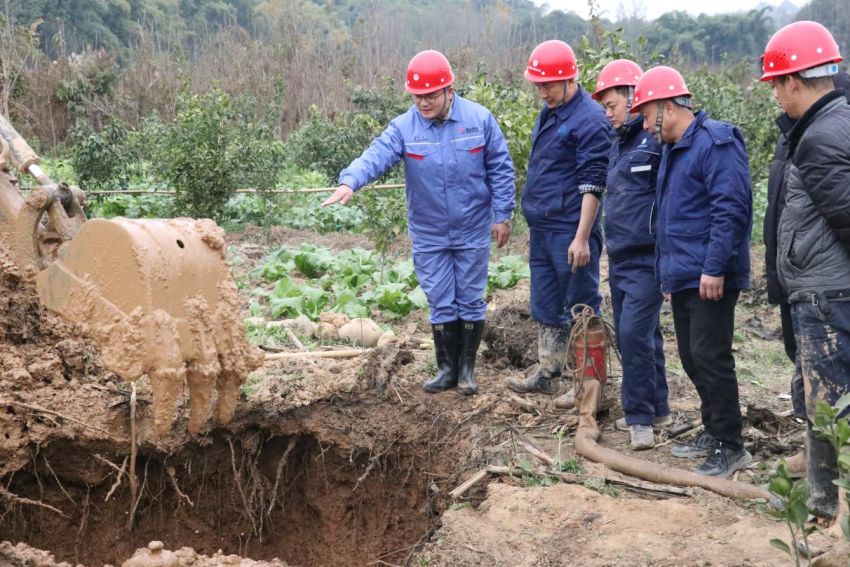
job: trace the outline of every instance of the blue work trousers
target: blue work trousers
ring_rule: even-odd
[[[598,314],[601,298],[599,287],[599,262],[602,245],[602,237],[599,229],[595,226],[589,239],[590,262],[573,273],[568,260],[568,249],[574,238],[574,233],[545,231],[530,228],[530,244],[529,261],[531,276],[531,314],[533,320],[544,325],[555,327],[568,327],[572,321],[571,308],[578,304],[587,304]]]
[[[609,259],[609,281],[617,345],[621,354],[623,376],[622,380],[621,399],[627,425],[651,425],[655,417],[669,415],[668,388],[666,377],[662,334],[659,319],[663,297],[654,270],[654,256],[638,256],[619,260]]]
[[[484,300],[484,293],[487,280],[490,247],[462,249],[444,249],[423,252],[414,250],[413,256],[414,266],[420,285],[425,293],[429,303],[431,324],[443,324],[461,319],[465,321],[481,321],[485,319],[486,304]]]

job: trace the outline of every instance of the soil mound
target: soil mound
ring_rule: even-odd
[[[91,342],[80,338],[72,324],[45,310],[40,303],[34,287],[22,278],[15,265],[4,251],[0,248],[0,476],[21,466],[21,459],[27,459],[26,447],[31,441],[27,424],[20,416],[38,397],[47,397],[49,401],[45,409],[51,410],[63,405],[63,397],[71,396],[81,382],[108,375],[98,364],[98,350]]]
[[[531,318],[527,302],[515,302],[507,305],[491,314],[488,313],[488,320],[484,333],[483,339],[488,349],[482,354],[498,366],[510,366],[523,370],[537,363],[537,325]]]

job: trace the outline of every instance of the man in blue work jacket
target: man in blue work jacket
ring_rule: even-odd
[[[484,299],[492,231],[500,248],[510,237],[509,219],[515,207],[513,165],[504,136],[492,114],[481,105],[458,96],[451,88],[455,78],[447,59],[440,52],[429,50],[418,53],[409,63],[405,88],[413,97],[414,105],[404,114],[394,119],[380,136],[340,174],[338,190],[322,204],[346,203],[355,192],[379,177],[403,158],[405,170],[409,233],[413,246],[413,260],[419,282],[428,299],[438,368],[437,375],[424,384],[425,391],[434,393],[456,387],[465,395],[475,394],[478,388],[474,375],[474,366],[483,331],[486,305]]]
[[[741,289],[748,288],[750,267],[749,240],[752,223],[752,198],[748,159],[742,133],[733,125],[709,119],[703,110],[693,114],[691,96],[680,73],[669,67],[657,67],[647,71],[636,84],[633,110],[643,112],[645,129],[665,144],[657,182],[657,270],[663,292],[671,296],[677,342],[682,365],[699,394],[704,431],[690,442],[673,448],[672,455],[684,458],[708,456],[695,472],[710,476],[727,477],[748,465],[752,458],[743,445],[739,392],[732,349],[735,307]]]
[[[655,229],[653,221],[656,183],[661,155],[661,146],[653,135],[643,131],[643,115],[631,112],[634,96],[634,88],[643,72],[635,62],[622,59],[609,63],[600,72],[593,97],[601,102],[617,137],[612,147],[607,179],[604,225],[609,265],[609,279],[616,337],[622,360],[622,377],[621,400],[625,416],[615,422],[616,428],[629,431],[631,448],[635,450],[649,449],[655,446],[654,427],[671,423],[662,334],[659,319],[663,297],[655,272]]]
[[[575,80],[578,74],[576,59],[570,46],[562,41],[550,40],[538,45],[532,52],[524,77],[535,84],[545,105],[538,117],[532,133],[532,148],[528,165],[526,186],[522,198],[522,209],[530,229],[531,316],[539,324],[538,341],[539,368],[532,377],[522,380],[508,379],[507,387],[518,393],[536,392],[553,395],[557,390],[565,358],[571,320],[571,310],[574,305],[585,304],[597,312],[601,301],[599,290],[599,261],[602,245],[601,229],[597,220],[597,212],[604,189],[612,131],[602,110]]]

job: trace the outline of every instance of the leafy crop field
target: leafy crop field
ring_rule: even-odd
[[[313,244],[305,243],[297,248],[281,247],[269,253],[260,265],[253,270],[248,285],[254,287],[251,295],[255,300],[248,306],[252,315],[265,315],[273,319],[293,318],[303,314],[315,322],[325,310],[342,313],[351,318],[369,317],[375,314],[387,320],[402,319],[415,310],[427,309],[428,303],[424,292],[419,284],[410,258],[390,266],[376,253],[360,248],[337,252]],[[493,290],[512,288],[521,280],[529,277],[529,268],[523,255],[505,256],[490,264],[485,294],[489,296]]]

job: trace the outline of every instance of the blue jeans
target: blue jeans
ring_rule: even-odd
[[[530,242],[529,263],[531,275],[531,314],[534,321],[552,327],[565,327],[570,325],[572,320],[570,309],[577,304],[587,304],[598,313],[601,300],[599,289],[599,261],[602,245],[602,236],[598,228],[594,228],[589,239],[590,257],[589,263],[573,273],[568,261],[568,249],[574,238],[574,233],[565,233],[536,230],[532,228],[530,232]]]
[[[805,395],[805,409],[810,424],[815,421],[817,403],[822,401],[833,405],[841,396],[850,391],[850,293],[826,292],[818,294],[810,294],[807,300],[791,303],[791,314],[797,346],[797,362],[801,370]],[[807,476],[811,489],[808,505],[816,515],[828,517],[834,516],[838,498],[837,488],[833,481],[838,478],[837,456],[831,445],[812,430],[809,424],[807,434]]]
[[[828,292],[811,296],[808,301],[800,301],[792,304],[792,318],[804,383],[807,413],[809,421],[814,422],[816,406],[819,401],[824,401],[832,405],[844,394],[850,392],[850,293],[845,297],[836,297]]]
[[[663,298],[654,270],[654,257],[644,258],[639,256],[620,260],[609,259],[609,280],[617,345],[621,355],[623,373],[621,399],[627,425],[651,425],[656,416],[670,415],[662,334],[659,321]]]
[[[414,267],[420,284],[428,299],[430,310],[430,323],[435,324],[448,323],[460,319],[471,322],[484,320],[486,308],[484,296],[487,279],[490,247],[465,249],[448,249],[424,252],[414,250],[413,257]]]

